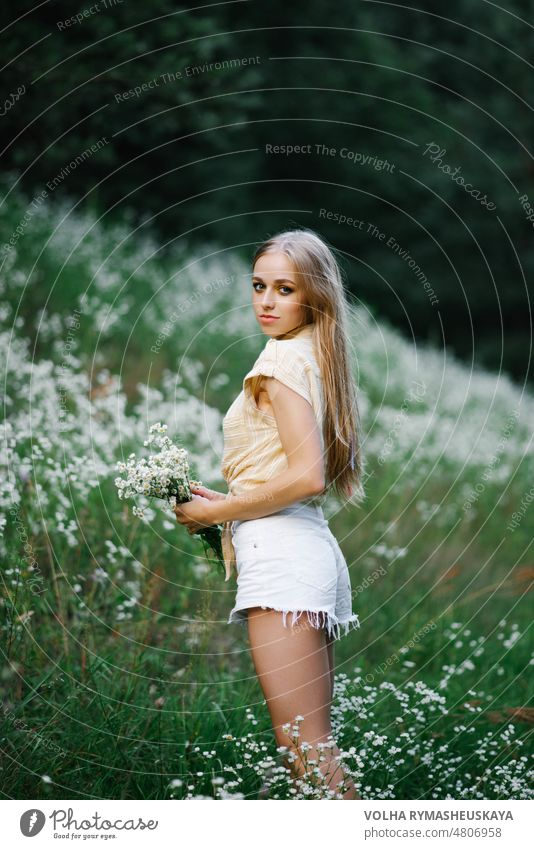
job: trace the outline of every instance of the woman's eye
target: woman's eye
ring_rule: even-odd
[[[279,288],[287,290],[284,294],[288,295],[292,293],[294,291],[287,286],[283,286]],[[253,282],[253,288],[256,289],[256,287],[260,286],[260,287],[264,285],[263,283],[257,282]]]

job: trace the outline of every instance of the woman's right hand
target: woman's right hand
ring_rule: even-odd
[[[190,489],[193,494],[201,496],[210,500],[225,500],[227,496],[224,494],[211,489],[207,488],[203,486],[191,486]]]

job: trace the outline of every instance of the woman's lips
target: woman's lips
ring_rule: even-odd
[[[264,322],[270,323],[276,320],[278,320],[278,317],[265,315],[263,315],[259,316],[260,320]]]

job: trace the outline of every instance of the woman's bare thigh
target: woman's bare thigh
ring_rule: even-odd
[[[301,741],[314,742],[325,741],[331,732],[330,713],[331,673],[325,631],[309,624],[305,612],[293,626],[288,616],[284,627],[281,613],[268,608],[255,607],[248,610],[248,631],[253,661],[270,713],[276,737],[280,745],[288,745],[287,735],[282,733],[282,725],[293,722],[298,714],[305,718],[300,724]]]

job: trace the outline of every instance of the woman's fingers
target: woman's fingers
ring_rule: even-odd
[[[176,515],[177,522],[185,527],[190,535],[192,535],[198,531],[200,527],[198,524],[190,523],[192,522],[181,515],[181,514],[175,511]]]
[[[211,500],[214,496],[214,492],[208,488],[200,486],[201,487],[191,487],[191,493],[198,494],[202,496]]]
[[[174,510],[176,517],[177,522],[185,526],[189,529],[190,525],[190,520],[186,518],[180,509],[176,506]]]
[[[226,499],[226,495],[212,489],[206,487],[200,486],[198,487],[191,487],[191,492],[199,495],[210,500],[222,500]]]
[[[200,531],[204,526],[202,525],[192,519],[188,516],[180,509],[180,505],[176,504],[173,508],[176,518],[177,522],[185,527],[191,535],[196,533]]]

